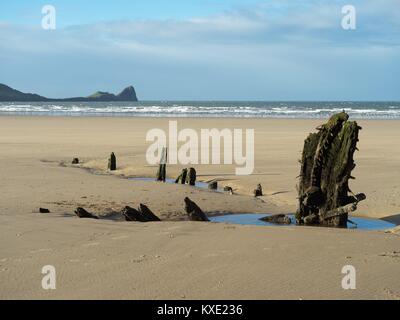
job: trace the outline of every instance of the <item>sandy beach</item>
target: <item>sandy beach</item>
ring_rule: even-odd
[[[305,137],[320,124],[322,120],[186,118],[182,119],[98,117],[2,116],[0,120],[0,275],[0,299],[101,299],[341,299],[400,299],[400,233],[399,228],[387,231],[369,231],[303,227],[267,227],[188,222],[184,212],[183,199],[188,196],[210,215],[232,213],[293,213],[296,209],[296,185],[300,167],[299,161]],[[153,128],[168,129],[168,120],[177,120],[180,129],[225,128],[255,129],[255,170],[251,176],[236,176],[234,165],[196,165],[198,179],[202,181],[217,179],[221,186],[231,186],[236,193],[232,195],[178,185],[131,180],[127,177],[154,177],[157,167],[147,165],[145,154],[150,143],[146,141],[146,132]],[[355,160],[357,166],[353,173],[352,192],[365,192],[367,200],[361,203],[354,215],[382,219],[400,225],[400,149],[397,144],[400,139],[399,120],[359,120],[362,129]],[[164,222],[138,223],[121,221],[108,213],[119,210],[126,205],[137,207],[140,202],[148,205]],[[46,291],[41,288],[41,267],[53,264],[57,270],[57,289]],[[345,290],[341,288],[342,266],[351,264],[357,268],[357,290]],[[78,219],[73,212],[79,205],[104,218],[96,221]],[[107,173],[107,158],[112,151],[117,155],[118,171]],[[167,176],[175,178],[184,166],[176,165],[167,167]],[[265,196],[255,199],[251,194],[258,183],[262,184]],[[39,207],[49,208],[52,213],[42,214],[34,211]],[[71,166],[72,157],[78,157],[83,164]]]

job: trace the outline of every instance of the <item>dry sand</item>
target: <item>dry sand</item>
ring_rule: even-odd
[[[321,121],[301,120],[227,119],[179,119],[179,128],[255,128],[255,170],[253,175],[240,177],[234,175],[234,166],[196,165],[200,180],[218,179],[221,185],[231,185],[237,194],[232,196],[183,186],[123,179],[127,176],[154,176],[156,167],[146,165],[145,152],[149,144],[145,139],[147,130],[154,128],[167,128],[169,119],[125,118],[0,117],[0,298],[53,298],[57,299],[72,298],[229,299],[265,299],[269,298],[400,299],[400,233],[398,228],[389,232],[296,227],[280,228],[187,222],[183,211],[183,198],[188,195],[210,214],[227,213],[289,213],[296,209],[296,177],[299,171],[299,159],[304,139]],[[400,134],[399,121],[358,121],[363,128],[356,160],[357,166],[353,175],[358,178],[350,184],[353,191],[366,193],[368,198],[359,208],[357,215],[381,218],[400,224],[400,149],[398,145]],[[164,220],[174,220],[160,223],[135,223],[121,222],[113,216],[97,221],[80,220],[73,215],[75,206],[82,206],[95,213],[104,214],[127,205],[137,206],[140,202],[145,203]],[[41,288],[41,268],[45,265],[55,265],[57,272],[57,290],[46,291]],[[357,290],[341,289],[341,268],[348,264],[355,265],[357,272]],[[111,150],[117,155],[119,169],[112,177],[104,171]],[[259,200],[250,196],[258,182],[262,184],[266,195]],[[86,170],[69,166],[73,157],[80,157]],[[168,174],[175,178],[183,166],[168,166]],[[33,213],[36,207],[50,208],[51,214]]]

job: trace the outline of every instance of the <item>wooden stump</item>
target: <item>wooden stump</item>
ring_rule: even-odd
[[[185,210],[188,215],[190,221],[210,221],[207,216],[197,205],[197,204],[192,201],[187,197],[184,199],[185,205]]]
[[[166,180],[166,164],[160,164],[158,169],[157,174],[156,180],[158,181],[165,182]]]
[[[142,204],[140,204],[138,210],[135,209],[131,207],[127,206],[121,211],[121,213],[125,218],[126,221],[145,222],[161,221],[146,205]]]
[[[186,181],[189,185],[194,186],[195,186],[197,176],[196,171],[194,168],[190,168],[189,167]]]
[[[182,169],[182,171],[180,175],[179,175],[175,181],[175,183],[185,184],[186,182],[188,170],[185,168],[186,169]]]
[[[225,186],[223,190],[226,192],[229,192],[232,196],[234,194],[233,191],[234,190],[230,187],[229,186]]]
[[[161,221],[161,219],[156,216],[146,205],[142,204],[139,205],[139,210],[142,216],[145,220],[149,222],[154,221]]]
[[[263,196],[263,193],[261,184],[258,184],[256,189],[254,191],[254,196],[257,197]]]
[[[108,160],[108,170],[113,171],[117,170],[116,169],[116,157],[114,153],[115,152],[112,152]]]
[[[166,167],[168,155],[167,148],[165,147],[163,147],[161,156],[159,166],[156,177],[157,182],[158,181],[165,182],[166,180]]]
[[[217,181],[213,181],[208,184],[208,189],[212,190],[216,190],[218,189],[218,185]]]
[[[98,217],[87,211],[83,208],[79,207],[75,210],[75,214],[80,218],[99,219]]]
[[[349,117],[344,111],[331,117],[327,123],[317,128],[318,133],[311,133],[305,141],[301,162],[300,181],[298,187],[298,195],[299,203],[296,218],[298,224],[315,224],[327,226],[342,227],[347,227],[348,216],[349,212],[356,210],[358,202],[366,198],[364,194],[357,195],[353,195],[349,187],[349,179],[355,179],[350,175],[355,166],[353,156],[357,149],[357,145],[360,127],[354,122],[348,121]]]
[[[121,213],[125,218],[126,221],[132,221],[141,222],[145,222],[145,220],[140,212],[132,207],[127,206],[123,209],[122,209]]]

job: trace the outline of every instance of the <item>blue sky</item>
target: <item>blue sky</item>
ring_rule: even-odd
[[[34,24],[37,22],[42,6],[48,4],[54,5],[58,9],[59,13],[58,19],[59,27],[64,27],[69,25],[93,23],[100,21],[120,20],[131,19],[183,19],[195,16],[201,16],[219,13],[227,10],[256,5],[261,2],[258,0],[146,0],[110,0],[106,1],[102,0],[49,0],[45,1],[37,0],[18,0],[16,1],[2,1],[0,4],[0,20],[10,22]]]
[[[23,91],[35,92],[51,97],[61,97],[87,95],[97,90],[117,92],[127,85],[135,85],[140,99],[185,100],[400,100],[400,0],[394,0],[271,0],[267,1],[253,0],[159,0],[137,1],[18,0],[0,2],[0,81]],[[341,7],[346,4],[353,4],[357,10],[357,30],[346,31],[341,28]],[[57,15],[57,29],[52,31],[41,29],[41,9],[46,3],[55,6]]]

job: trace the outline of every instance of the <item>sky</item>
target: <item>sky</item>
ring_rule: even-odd
[[[0,5],[0,82],[25,92],[33,92],[50,97],[86,96],[98,90],[117,93],[130,84],[135,86],[139,99],[148,100],[371,100],[400,101],[400,0],[177,0],[115,1],[89,0],[85,1],[71,0],[25,0],[11,1],[1,0]],[[356,30],[344,30],[341,25],[343,18],[342,7],[349,4],[356,8]],[[56,30],[42,29],[43,5],[53,5],[56,10]]]

